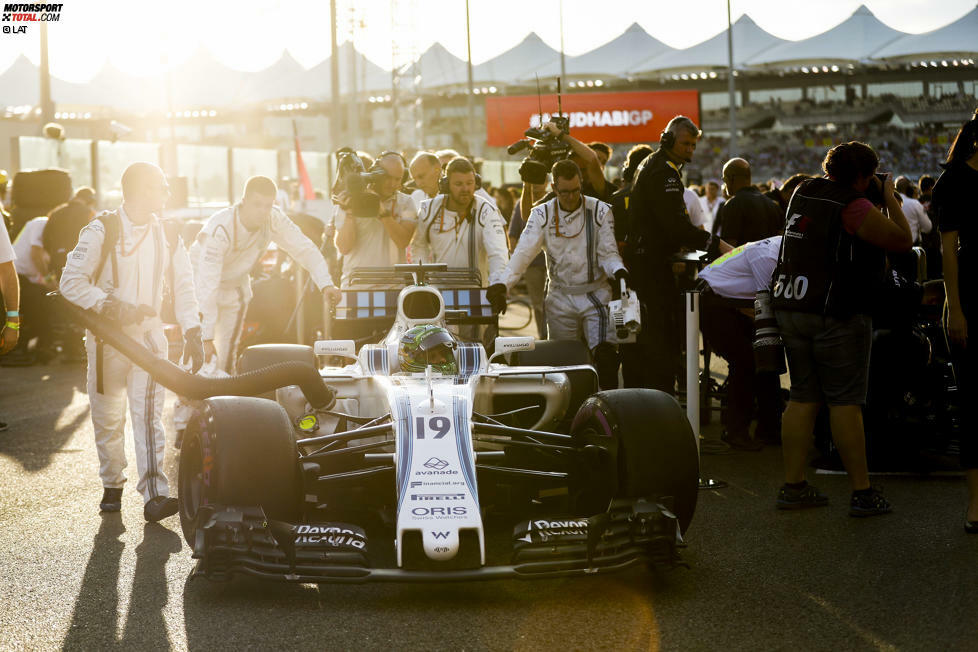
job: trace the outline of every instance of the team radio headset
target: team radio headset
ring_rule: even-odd
[[[439,177],[438,188],[439,194],[444,195],[445,199],[441,203],[438,210],[437,219],[439,223],[439,233],[446,233],[449,229],[444,229],[444,214],[450,190],[448,176],[446,173]],[[457,216],[455,223],[451,230],[454,230],[457,242],[459,231],[464,221],[471,222],[474,218],[474,212],[471,207],[474,202],[474,198],[470,204],[464,217]],[[482,182],[481,177],[478,173],[474,173],[475,181],[475,186],[477,189],[482,187]],[[433,220],[429,227],[429,231],[435,220]]]

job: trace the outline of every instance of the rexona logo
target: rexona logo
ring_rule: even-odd
[[[467,515],[467,508],[464,506],[457,506],[455,507],[416,507],[411,510],[412,515],[417,516],[462,516]]]
[[[296,536],[296,544],[316,545],[337,548],[355,548],[363,551],[366,547],[366,541],[363,534],[350,529],[336,526],[300,525],[295,528]]]

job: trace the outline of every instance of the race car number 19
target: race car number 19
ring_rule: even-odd
[[[421,416],[416,417],[416,425],[415,429],[416,435],[416,439],[426,439],[426,421],[427,423],[427,428],[435,433],[432,439],[441,439],[448,433],[451,428],[451,421],[446,417],[442,416],[428,417],[428,418]]]

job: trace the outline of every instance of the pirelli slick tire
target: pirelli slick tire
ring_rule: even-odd
[[[686,531],[692,520],[698,496],[699,462],[696,440],[683,410],[672,396],[656,390],[646,389],[623,389],[599,392],[586,400],[578,412],[571,427],[571,434],[576,437],[578,446],[590,446],[607,452],[603,454],[594,453],[592,460],[585,452],[586,477],[580,485],[585,505],[605,504],[609,498],[670,497],[682,531]]]
[[[242,374],[257,370],[280,362],[301,362],[309,364],[314,368],[318,369],[318,362],[312,347],[304,345],[275,343],[251,346],[245,349],[240,358],[237,365],[237,371]],[[275,399],[275,392],[268,392],[260,395],[260,398]]]
[[[219,397],[206,400],[201,414],[188,424],[180,454],[178,481],[179,514],[185,539],[193,549],[196,533],[207,513],[206,507],[213,505],[249,507],[260,506],[268,518],[290,522],[298,522],[301,511],[301,480],[298,468],[298,452],[292,426],[284,409],[276,403],[263,399],[247,397]]]

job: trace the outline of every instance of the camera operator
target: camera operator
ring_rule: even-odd
[[[514,252],[505,270],[503,283],[491,286],[487,294],[495,307],[498,300],[504,305],[506,292],[515,285],[541,249],[545,251],[549,276],[549,288],[546,300],[546,314],[550,340],[584,340],[592,353],[601,389],[613,389],[618,387],[618,356],[615,346],[607,340],[610,333],[606,307],[612,296],[610,279],[616,284],[629,278],[615,244],[611,209],[607,204],[592,197],[582,196],[583,185],[580,170],[574,162],[566,159],[555,163],[551,169],[556,198],[539,204],[533,208]]]
[[[446,263],[449,268],[468,268],[478,270],[487,286],[498,283],[509,258],[504,223],[494,204],[475,194],[477,177],[473,165],[466,158],[458,157],[449,162],[443,182],[443,193],[422,202],[418,215],[418,225],[411,242],[412,260],[436,263]]]
[[[630,193],[629,208],[630,227],[624,256],[634,280],[634,286],[643,305],[643,326],[638,338],[644,370],[642,385],[670,393],[675,391],[679,338],[676,323],[678,293],[669,258],[685,249],[714,249],[722,253],[730,250],[730,246],[717,239],[710,248],[711,234],[691,224],[684,198],[685,189],[681,176],[682,166],[691,160],[701,133],[698,127],[686,116],[676,116],[668,124],[661,136],[659,149],[640,164]]]
[[[349,286],[353,274],[358,267],[389,267],[404,260],[404,252],[411,241],[417,220],[415,204],[411,197],[399,191],[405,169],[403,158],[397,152],[383,152],[372,168],[386,173],[382,178],[371,182],[368,188],[379,197],[380,208],[378,217],[355,217],[352,213],[353,196],[346,188],[335,197],[337,208],[334,219],[336,248],[343,257],[342,266],[341,287]]]
[[[830,149],[822,165],[826,177],[804,181],[798,186],[789,203],[783,245],[775,275],[772,303],[787,353],[791,384],[789,404],[783,416],[782,435],[786,482],[779,490],[776,506],[785,510],[827,505],[827,497],[805,481],[805,469],[820,403],[828,403],[833,438],[851,482],[850,516],[869,516],[889,512],[892,508],[880,492],[869,484],[862,411],[867,393],[872,325],[868,310],[885,274],[885,252],[906,252],[912,245],[911,231],[895,194],[893,181],[887,175],[882,182],[875,173],[879,160],[877,154],[864,143],[850,142]],[[866,196],[880,193],[888,215],[881,213]]]

